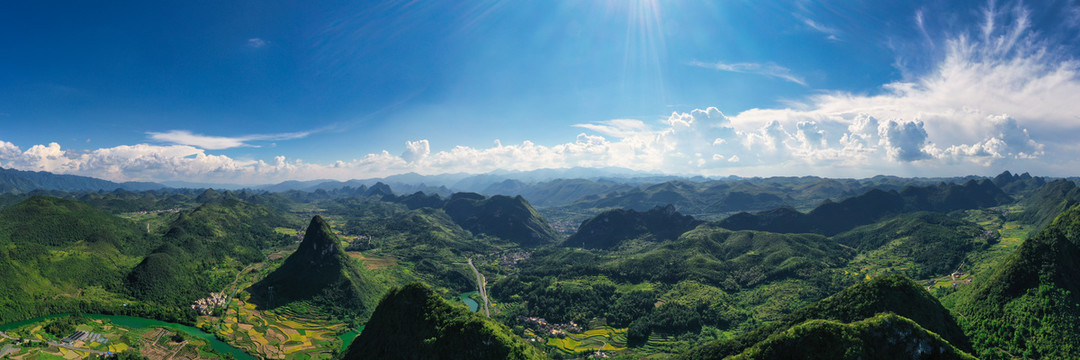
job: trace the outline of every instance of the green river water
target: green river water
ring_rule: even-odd
[[[477,291],[473,291],[471,292],[467,292],[460,295],[460,299],[467,305],[472,312],[477,312],[479,309],[479,303],[469,297],[472,295],[477,293]]]

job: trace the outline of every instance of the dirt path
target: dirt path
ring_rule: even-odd
[[[482,298],[484,310],[487,317],[490,317],[490,307],[488,297],[486,293],[486,280],[484,276],[480,273],[474,265],[471,258],[468,259],[468,264],[472,269],[476,276],[480,294]]]

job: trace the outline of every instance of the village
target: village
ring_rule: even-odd
[[[212,315],[214,309],[224,307],[227,303],[229,298],[223,293],[210,293],[208,297],[196,300],[191,308],[200,314],[206,316]]]

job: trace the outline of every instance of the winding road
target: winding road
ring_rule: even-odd
[[[484,310],[487,317],[490,317],[489,302],[488,297],[486,293],[486,280],[484,276],[480,273],[474,265],[471,258],[468,258],[468,264],[472,269],[476,276],[480,294],[482,298]]]

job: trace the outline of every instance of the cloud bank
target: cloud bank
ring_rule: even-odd
[[[285,180],[370,178],[409,172],[426,174],[575,167],[617,167],[682,174],[723,175],[816,175],[831,176],[992,174],[1007,169],[1050,175],[1077,175],[1080,131],[1080,64],[1030,30],[1027,10],[1017,6],[1008,10],[986,8],[983,27],[935,43],[934,48],[942,52],[942,60],[921,76],[883,85],[878,93],[824,92],[782,109],[752,109],[730,116],[713,107],[673,113],[662,120],[620,119],[573,125],[582,131],[570,142],[546,146],[527,141],[517,144],[496,143],[488,149],[432,143],[419,137],[404,143],[404,149],[375,153],[327,164],[307,163],[278,156],[271,161],[233,159],[210,151],[255,145],[251,142],[302,138],[313,132],[225,137],[202,135],[182,130],[148,134],[150,139],[166,145],[143,144],[83,151],[66,150],[56,143],[22,148],[0,139],[0,166],[98,177],[117,181],[136,180],[151,181],[174,180],[249,183],[267,183]],[[802,83],[783,68],[740,64],[701,64],[728,71],[752,72]],[[921,29],[922,14],[916,14],[913,25]]]

